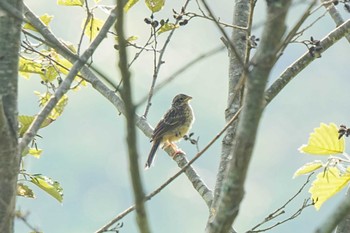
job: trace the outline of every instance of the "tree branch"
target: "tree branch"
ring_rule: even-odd
[[[306,67],[313,61],[317,58],[312,56],[307,52],[289,66],[280,76],[268,89],[265,94],[266,105],[286,86],[286,85]],[[325,51],[345,36],[350,34],[350,20],[348,20],[328,34],[325,38],[320,41],[322,48],[321,53]]]
[[[241,85],[244,78],[244,67],[242,64],[243,58],[246,60],[245,56],[248,48],[247,47],[247,32],[242,30],[233,29],[232,32],[230,42],[235,44],[236,53],[230,50],[229,51],[228,94],[227,107],[225,111],[225,118],[227,122],[230,119],[235,115],[242,105],[243,86]],[[218,201],[221,194],[221,189],[223,181],[224,181],[229,159],[232,149],[233,140],[236,134],[237,122],[235,120],[228,129],[225,136],[222,141],[221,157],[215,185],[214,198],[209,218],[211,218],[217,208]],[[249,29],[249,20],[253,10],[249,2],[245,0],[236,0],[233,15],[233,20],[232,24]]]
[[[254,147],[256,135],[264,104],[264,90],[271,70],[275,61],[277,53],[277,48],[280,43],[286,28],[285,23],[285,18],[290,4],[290,0],[281,0],[279,1],[268,1],[268,10],[267,21],[265,25],[260,44],[252,61],[252,69],[249,73],[246,82],[246,87],[242,112],[238,122],[236,136],[234,139],[232,158],[229,162],[229,166],[227,169],[226,177],[223,183],[221,194],[218,201],[218,206],[212,219],[209,219],[206,231],[210,233],[224,233],[228,232],[239,211],[240,205],[244,195],[244,185],[248,168]]]
[[[5,5],[10,9],[15,9],[22,10],[22,1],[14,0],[0,1],[0,63],[0,232],[14,233],[14,222],[16,201],[17,181],[19,170],[20,154],[18,150],[18,63],[19,58],[18,55],[20,48],[20,36],[22,19],[15,17],[2,6]]]
[[[333,2],[334,1],[326,0],[321,0],[321,1],[329,14],[331,16],[333,20],[336,24],[337,27],[345,22],[341,15],[338,11],[336,7]],[[346,39],[350,42],[350,35],[345,35]]]
[[[119,67],[124,85],[120,92],[123,100],[125,104],[125,115],[127,124],[127,141],[129,157],[129,168],[132,184],[134,197],[135,201],[136,217],[137,224],[140,232],[145,233],[149,233],[150,229],[147,215],[145,206],[144,204],[145,200],[145,196],[141,179],[138,160],[139,157],[137,149],[136,137],[135,116],[135,107],[133,103],[132,97],[131,76],[128,66],[126,46],[126,42],[124,34],[124,9],[123,11],[124,1],[122,0],[117,0],[117,22],[115,25],[115,29],[117,33],[118,37],[119,53]]]

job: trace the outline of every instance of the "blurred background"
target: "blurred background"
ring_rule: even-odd
[[[40,159],[26,158],[24,162],[28,173],[40,173],[60,182],[64,190],[63,205],[34,186],[36,199],[18,198],[17,207],[23,212],[27,212],[29,222],[45,233],[79,232],[94,232],[134,203],[128,170],[128,162],[125,144],[125,118],[103,97],[89,85],[76,92],[69,92],[69,102],[62,116],[50,126],[39,131],[38,146],[45,151]],[[343,38],[294,79],[268,106],[263,115],[245,188],[246,192],[239,216],[234,225],[237,232],[246,232],[283,204],[294,195],[305,181],[306,177],[292,178],[294,172],[305,163],[318,159],[326,161],[325,157],[300,154],[297,149],[308,140],[309,133],[322,122],[350,125],[349,90],[349,64],[350,44]],[[172,99],[178,92],[193,96],[192,105],[197,117],[192,130],[199,138],[199,147],[203,148],[225,125],[224,116],[227,97],[228,58],[226,49],[215,55],[197,63],[154,95],[148,118],[149,123],[154,126],[169,107]],[[193,188],[190,182],[182,175],[159,194],[146,203],[152,231],[156,233],[184,233],[203,232],[208,216],[208,210],[205,203]],[[221,45],[220,34],[214,23],[203,19],[196,18],[177,30],[165,54],[158,81],[162,81],[195,57]],[[58,6],[54,0],[32,0],[24,2],[39,16],[46,13],[55,17],[49,25],[56,36],[77,46],[81,33],[82,20],[86,17],[85,8]],[[143,172],[143,166],[151,146],[148,139],[139,131],[138,139],[139,163],[146,194],[151,192],[180,169],[164,151],[158,151],[155,166]],[[324,221],[345,194],[344,190],[325,203],[319,211],[310,206],[297,218],[269,231],[275,233],[312,232],[320,222]],[[142,54],[131,68],[135,102],[139,101],[148,93],[152,79],[153,69],[152,52]],[[34,115],[39,111],[38,100],[34,90],[45,92],[45,87],[39,83],[41,78],[34,76],[27,80],[20,77],[19,88],[19,112],[23,115]],[[116,66],[117,51],[113,49],[114,39],[110,34],[93,55],[94,65],[102,71],[115,83],[119,82],[120,76]],[[141,0],[127,14],[126,36],[137,36],[136,44],[143,45],[150,34],[150,28],[143,20],[152,14]],[[193,166],[209,187],[214,188],[220,156],[221,138]],[[308,50],[300,43],[289,46],[271,74],[268,86],[296,59]],[[325,15],[299,39],[321,39],[334,29],[335,25],[329,16]],[[215,14],[223,22],[232,23],[233,2],[228,0],[210,3]],[[260,38],[265,14],[265,1],[258,1],[254,17],[255,24],[253,34]],[[304,199],[309,197],[308,186],[301,195],[288,206],[285,214],[269,223],[277,223],[300,208]],[[155,14],[156,20],[172,18],[172,9],[180,11],[183,1],[167,1],[161,12]],[[288,17],[289,30],[304,11],[309,1],[295,1]],[[126,233],[137,232],[134,212],[122,219],[123,225],[119,232]],[[183,140],[178,145],[191,159],[196,153],[196,147]],[[30,232],[23,222],[16,220],[16,232]],[[307,25],[324,13],[325,9],[321,8],[307,21]],[[165,33],[157,37],[160,48],[169,34]],[[199,12],[195,2],[191,0],[188,11]],[[94,12],[97,17],[105,19],[107,15],[96,8]],[[99,5],[113,5],[114,1],[101,0]],[[135,50],[129,49],[129,61],[135,56]],[[141,105],[136,111],[142,116],[145,106]],[[350,17],[343,9],[338,7],[346,20]],[[96,3],[89,1],[91,8]]]

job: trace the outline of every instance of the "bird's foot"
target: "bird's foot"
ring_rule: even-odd
[[[171,156],[174,157],[179,154],[185,154],[185,152],[184,152],[180,149],[178,148],[176,144],[172,143],[166,143],[165,145],[164,143],[163,149],[165,149],[169,147],[171,147],[171,149],[173,152]]]
[[[172,153],[172,157],[174,157],[181,154],[185,154],[185,152],[178,148],[177,148],[173,154]]]

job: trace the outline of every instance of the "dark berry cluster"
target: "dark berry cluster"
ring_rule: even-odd
[[[183,17],[185,17],[185,10],[186,9],[182,8],[180,13],[179,13],[173,9],[173,13],[174,13],[173,15],[174,19],[178,21],[179,25],[182,26],[186,25],[189,21],[189,19]]]
[[[165,19],[162,19],[159,21],[155,19],[154,20],[154,16],[153,14],[149,17],[151,18],[145,18],[144,21],[146,24],[150,24],[153,28],[157,28],[159,25],[162,26],[167,23],[168,23],[169,19],[163,20]]]
[[[347,138],[350,134],[350,128],[348,128],[344,125],[340,125],[338,132],[339,135],[338,138],[339,139],[345,135]]]
[[[321,45],[321,44],[320,40],[315,40],[311,35],[310,39],[303,42],[307,47],[309,51],[309,54],[313,57],[317,57],[317,58],[321,57],[321,52],[323,48]]]
[[[256,48],[258,44],[256,43],[260,41],[260,39],[254,35],[251,35],[249,38],[249,46],[252,48]]]

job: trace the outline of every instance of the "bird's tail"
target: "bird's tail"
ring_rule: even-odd
[[[152,164],[157,150],[160,144],[161,140],[158,140],[154,141],[153,145],[149,154],[147,161],[145,165],[145,169],[146,169],[150,168],[151,164]]]

